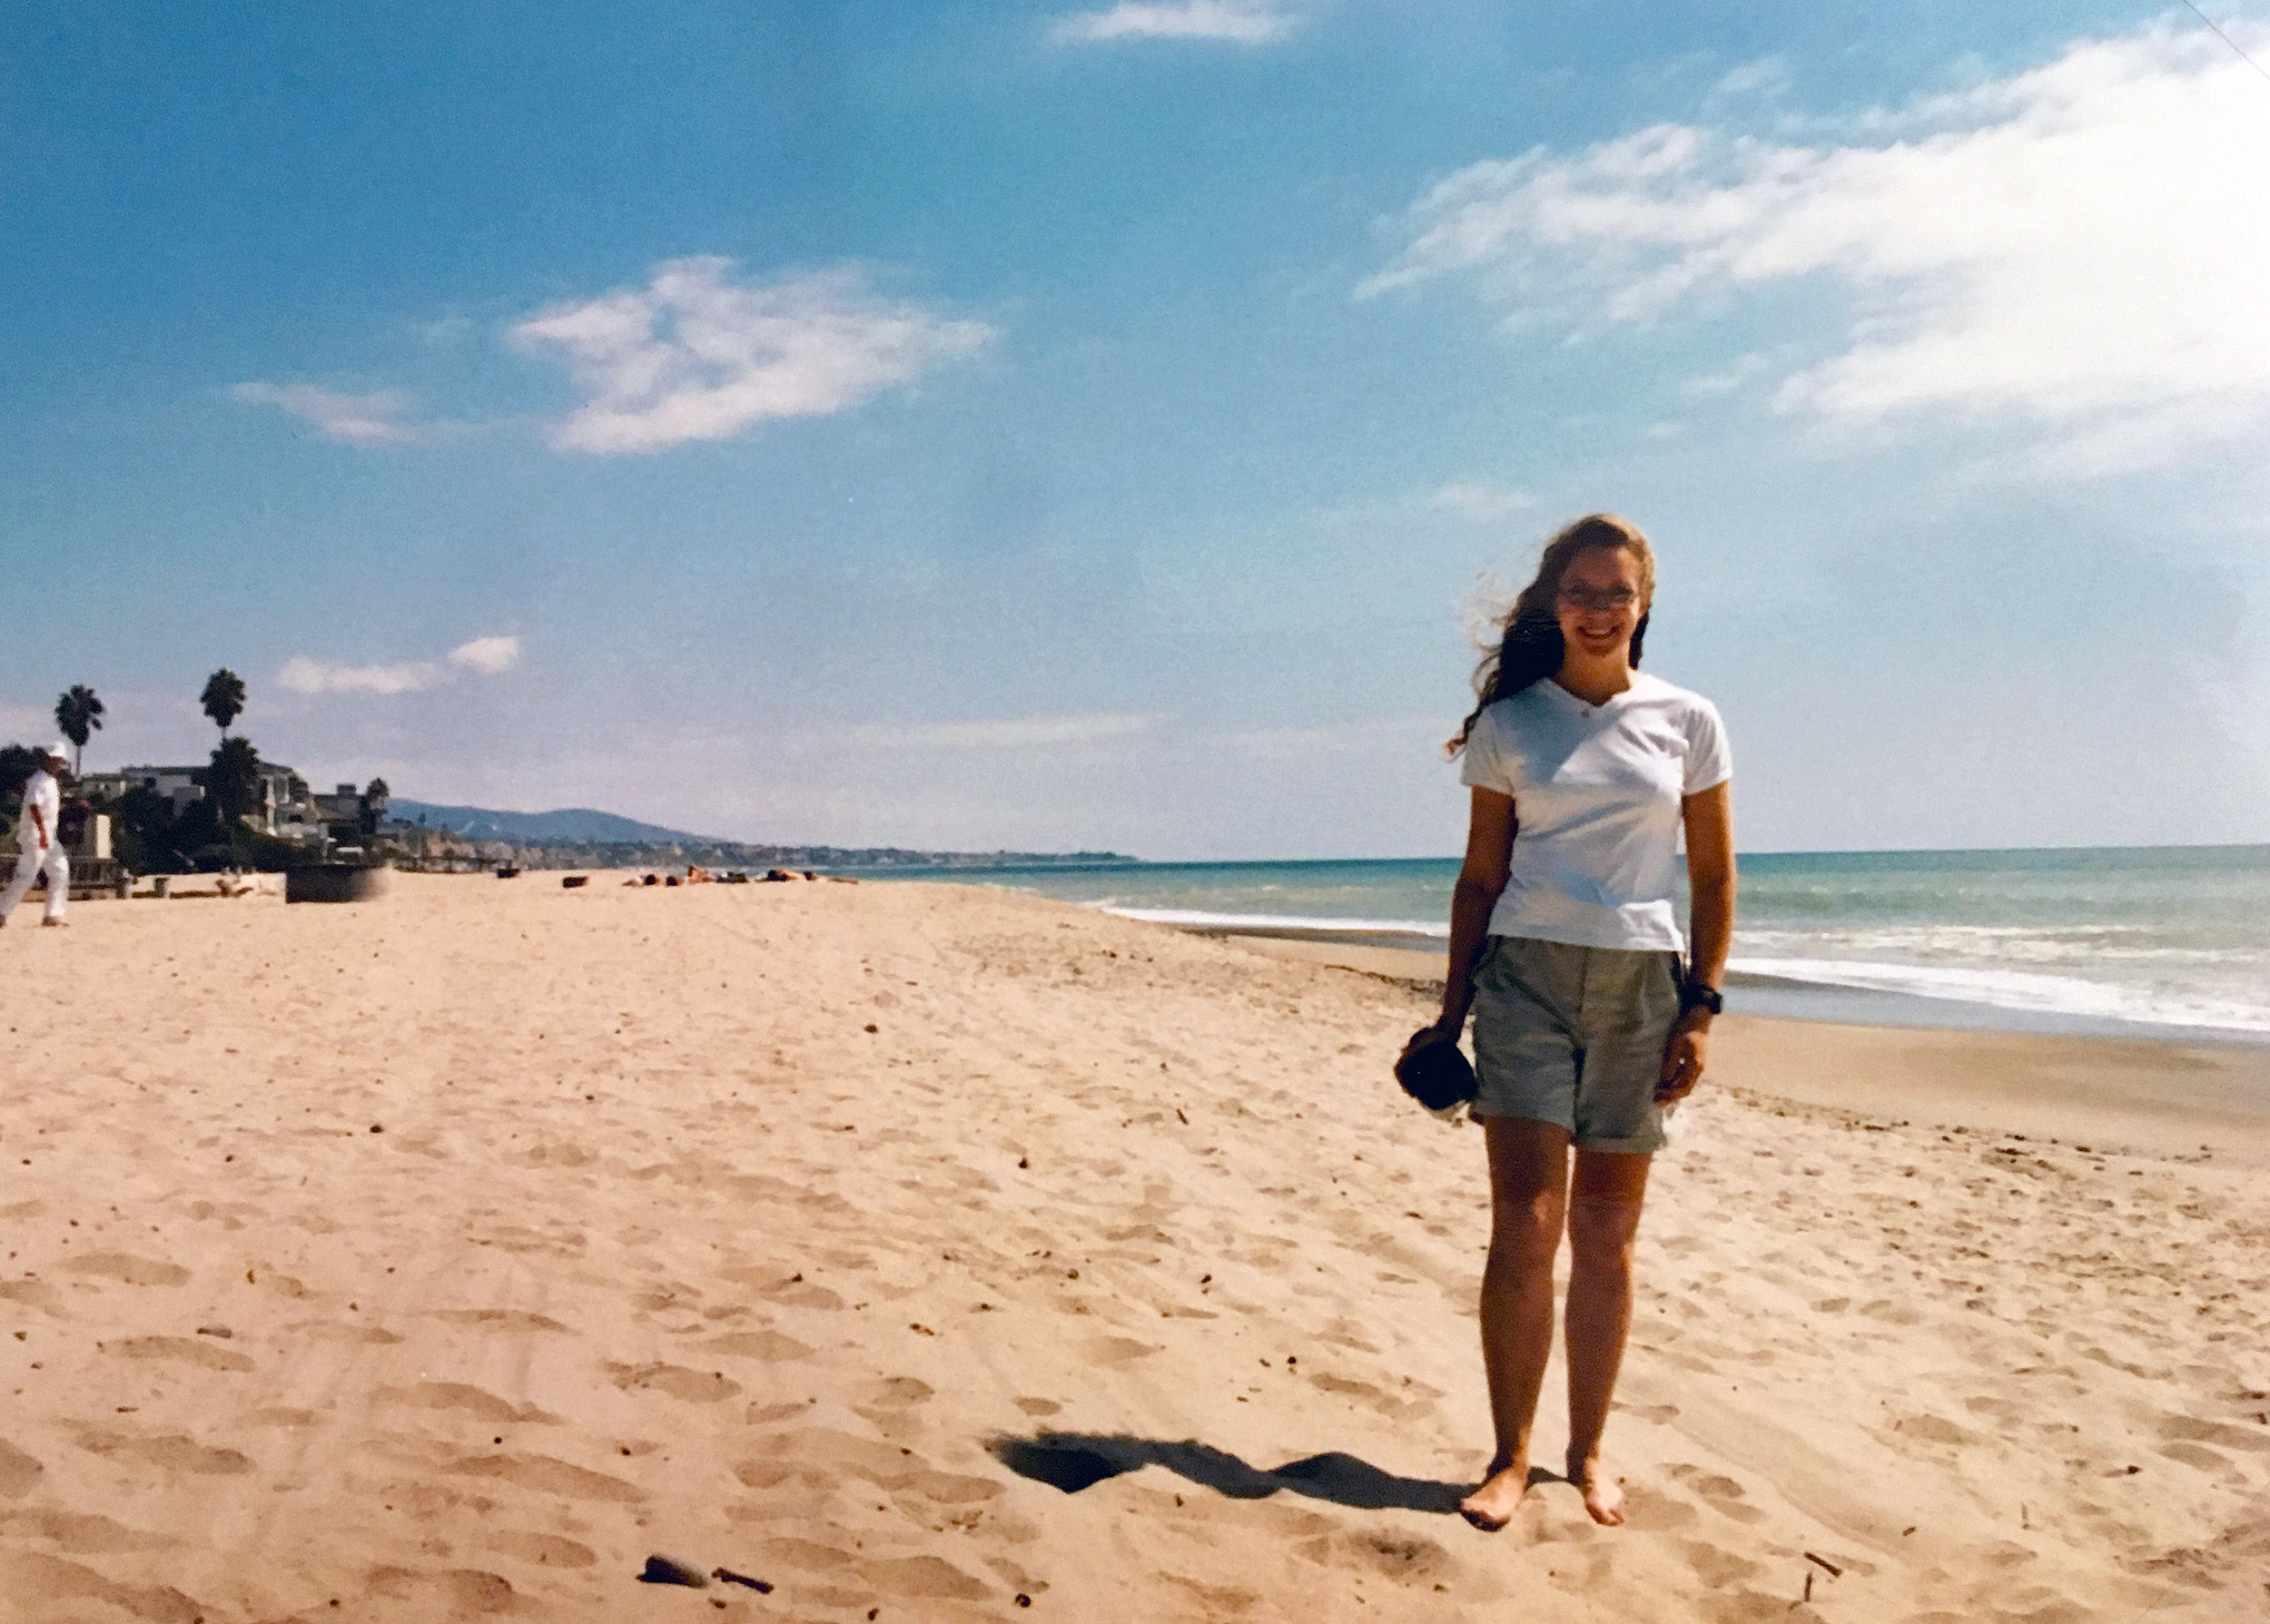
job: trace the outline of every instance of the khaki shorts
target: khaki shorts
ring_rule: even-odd
[[[1473,1044],[1479,1086],[1473,1116],[1521,1117],[1566,1127],[1579,1149],[1650,1154],[1667,1143],[1654,1094],[1670,1034],[1680,1015],[1680,956],[1670,951],[1588,948],[1527,938],[1492,936],[1475,976]]]

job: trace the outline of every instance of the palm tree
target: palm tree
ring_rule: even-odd
[[[227,840],[240,820],[258,809],[261,763],[255,748],[247,739],[225,739],[214,752],[202,775],[204,788],[216,811],[222,839]]]
[[[246,698],[246,688],[242,679],[227,667],[222,667],[211,674],[201,696],[201,704],[205,714],[220,728],[225,742],[227,728],[243,710]]]
[[[105,707],[94,693],[84,684],[74,684],[59,697],[54,713],[64,734],[74,746],[74,773],[77,774],[83,766],[84,749],[93,732],[101,730]]]

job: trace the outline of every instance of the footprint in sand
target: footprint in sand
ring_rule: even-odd
[[[989,1586],[938,1557],[925,1555],[895,1559],[858,1558],[859,1577],[884,1593],[912,1598],[955,1600],[982,1600],[992,1594]],[[834,1573],[853,1566],[855,1558],[849,1552],[814,1541],[793,1539],[767,1540],[760,1550],[768,1560],[808,1571]]]
[[[119,1253],[93,1254],[73,1259],[61,1266],[68,1273],[99,1275],[138,1286],[173,1286],[184,1284],[191,1278],[189,1271],[171,1263]]]
[[[1705,1472],[1691,1466],[1670,1468],[1673,1476],[1685,1479],[1688,1486],[1713,1509],[1737,1521],[1752,1524],[1762,1520],[1765,1513],[1745,1502],[1745,1491],[1739,1482],[1723,1475]]]
[[[712,1338],[695,1345],[702,1351],[770,1363],[804,1359],[812,1355],[814,1350],[791,1337],[771,1331],[748,1333],[734,1333]]]
[[[870,1384],[853,1405],[854,1412],[872,1424],[881,1435],[893,1442],[919,1434],[924,1428],[922,1408],[934,1393],[928,1384],[912,1377],[887,1378]]]
[[[67,1554],[104,1554],[163,1549],[180,1543],[174,1539],[129,1529],[104,1516],[49,1510],[31,1510],[13,1514],[5,1521],[12,1530],[48,1540]]]
[[[372,1396],[375,1403],[441,1410],[461,1410],[485,1422],[556,1424],[562,1419],[531,1405],[517,1405],[476,1386],[463,1383],[424,1382],[409,1388],[380,1388]]]
[[[245,1372],[255,1369],[255,1362],[248,1356],[194,1338],[156,1335],[133,1338],[104,1345],[104,1351],[137,1360],[158,1360],[191,1364],[215,1371]]]
[[[0,1560],[0,1592],[54,1602],[86,1600],[100,1602],[138,1619],[193,1621],[206,1616],[207,1609],[172,1586],[133,1586],[114,1581],[92,1569],[44,1554],[26,1553]]]
[[[89,1428],[76,1440],[80,1448],[108,1459],[140,1462],[169,1472],[184,1472],[198,1475],[239,1475],[252,1471],[252,1459],[234,1450],[207,1447],[183,1434],[140,1436]]]
[[[2228,1459],[2205,1445],[2177,1441],[2162,1444],[2156,1452],[2159,1455],[2206,1471],[2244,1477]]]
[[[491,1454],[464,1458],[444,1468],[452,1474],[493,1479],[540,1493],[554,1494],[573,1499],[627,1502],[645,1500],[644,1491],[620,1480],[548,1457],[530,1455]]]
[[[1934,1413],[1895,1418],[1892,1430],[1903,1436],[1939,1445],[1958,1446],[1974,1442],[1974,1434]]]
[[[2156,1430],[2162,1439],[2256,1452],[2270,1452],[2270,1432],[2208,1421],[2186,1415],[2171,1414],[2161,1418]]]
[[[1019,1397],[1014,1401],[1018,1408],[1026,1414],[1037,1417],[1046,1417],[1059,1413],[1063,1407],[1059,1402],[1035,1397]]]
[[[653,1390],[689,1403],[713,1403],[737,1396],[744,1389],[720,1373],[701,1372],[666,1363],[623,1365],[609,1363],[604,1366],[615,1385],[625,1392]]]
[[[1693,1505],[1683,1500],[1662,1493],[1641,1484],[1628,1484],[1625,1491],[1624,1526],[1642,1531],[1669,1531],[1693,1526],[1699,1521],[1699,1513]]]
[[[448,1323],[472,1325],[485,1329],[511,1332],[538,1332],[569,1333],[569,1327],[543,1314],[517,1310],[497,1309],[437,1311],[430,1316]]]
[[[844,1308],[844,1299],[837,1294],[824,1287],[804,1281],[799,1276],[793,1280],[775,1284],[761,1290],[758,1294],[775,1303],[786,1306],[831,1311]]]
[[[271,1293],[291,1299],[303,1299],[312,1294],[300,1279],[273,1269],[264,1264],[256,1264],[246,1271],[246,1282]]]
[[[487,1543],[488,1550],[535,1565],[568,1569],[588,1568],[597,1562],[597,1554],[588,1547],[568,1538],[534,1532],[508,1531],[492,1536]]]
[[[1431,1586],[1454,1575],[1458,1567],[1446,1550],[1432,1539],[1385,1529],[1341,1530],[1308,1540],[1294,1548],[1297,1555],[1319,1565],[1345,1568],[1412,1587]]]
[[[1748,1579],[1760,1570],[1760,1564],[1743,1558],[1725,1549],[1700,1540],[1682,1541],[1682,1549],[1697,1575],[1706,1586],[1714,1590],[1724,1589]]]
[[[439,1607],[452,1614],[495,1614],[514,1610],[518,1599],[508,1580],[495,1573],[479,1570],[450,1570],[423,1572],[393,1567],[372,1569],[366,1580],[369,1595],[392,1601],[412,1602]]]
[[[15,1499],[23,1497],[35,1486],[44,1469],[44,1464],[34,1457],[17,1449],[4,1440],[0,1440],[0,1498]]]

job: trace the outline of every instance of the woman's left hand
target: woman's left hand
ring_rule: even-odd
[[[1654,1098],[1659,1105],[1668,1105],[1683,1099],[1695,1088],[1706,1065],[1710,1016],[1706,1010],[1689,1010],[1674,1027],[1667,1045]]]

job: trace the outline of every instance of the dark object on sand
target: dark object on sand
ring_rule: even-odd
[[[587,886],[589,877],[586,875],[571,875],[563,877],[561,883],[564,889],[575,889]]]
[[[1406,1093],[1431,1112],[1443,1113],[1475,1099],[1478,1089],[1475,1071],[1454,1039],[1427,1044],[1401,1057],[1394,1069],[1398,1082]]]
[[[501,880],[507,880],[518,877],[521,871],[520,868],[510,866],[500,866],[495,870],[496,877]]]
[[[671,875],[665,878],[664,883],[669,887],[677,887],[682,883],[680,876]]]
[[[711,1576],[722,1582],[746,1587],[764,1594],[770,1594],[775,1588],[770,1582],[741,1574],[720,1567],[714,1570]]]
[[[287,870],[285,879],[285,900],[287,903],[315,902],[342,903],[372,901],[385,894],[387,869],[353,863],[327,863]]]
[[[662,1555],[650,1555],[646,1560],[644,1570],[638,1577],[638,1582],[646,1584],[684,1586],[689,1588],[707,1588],[710,1579],[699,1571]]]
[[[640,883],[646,886],[653,886],[658,883],[659,877],[653,873],[647,873],[642,876]]]
[[[1095,1484],[1149,1463],[1140,1457],[1122,1461],[1081,1444],[1045,1434],[1034,1440],[1003,1439],[995,1441],[991,1447],[997,1458],[1020,1476],[1047,1484],[1068,1495],[1082,1491]]]

